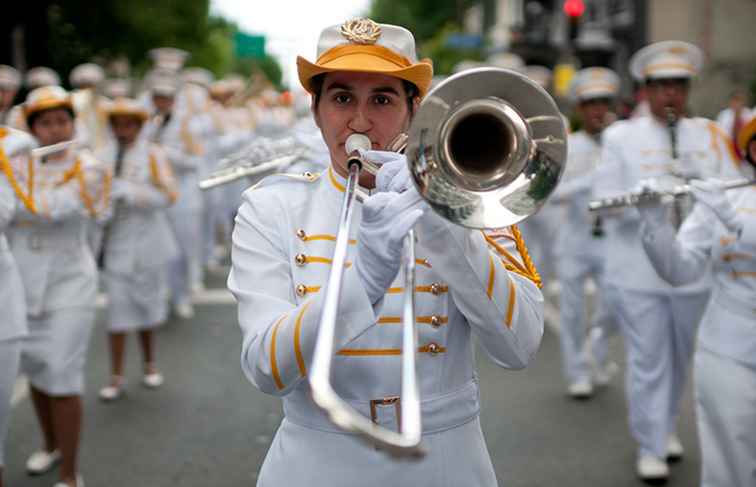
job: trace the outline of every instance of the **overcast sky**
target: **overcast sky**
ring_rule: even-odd
[[[323,28],[335,24],[339,24],[348,19],[366,13],[371,0],[327,0],[323,1],[301,0],[210,0],[213,13],[219,14],[237,23],[242,31],[252,34],[266,34],[266,51],[277,57],[284,69],[284,80],[293,88],[298,88],[295,59],[297,55],[301,55],[314,62],[318,35]]]

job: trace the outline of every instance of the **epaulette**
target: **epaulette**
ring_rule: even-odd
[[[308,171],[300,174],[281,173],[268,176],[257,183],[250,187],[248,191],[251,191],[283,182],[295,182],[314,183],[320,178],[321,174],[319,173],[313,173]]]

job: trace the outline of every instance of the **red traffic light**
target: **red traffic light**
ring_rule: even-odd
[[[563,5],[563,9],[566,15],[571,18],[577,18],[583,15],[585,9],[585,5],[583,0],[566,0]]]

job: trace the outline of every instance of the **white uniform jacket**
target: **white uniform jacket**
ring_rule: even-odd
[[[659,274],[672,284],[681,285],[697,279],[708,261],[712,262],[713,293],[699,332],[699,345],[715,353],[729,357],[756,368],[756,186],[741,188],[726,193],[736,210],[746,222],[740,237],[727,231],[723,224],[704,205],[698,204],[679,230],[676,238],[672,227],[651,228],[644,224],[643,244]],[[755,174],[751,168],[743,168],[751,180]]]
[[[202,207],[202,193],[198,186],[200,174],[204,169],[205,159],[207,149],[200,138],[203,128],[200,120],[180,111],[174,111],[168,121],[161,127],[153,119],[146,124],[144,130],[144,136],[149,140],[160,145],[164,151],[178,181],[178,198],[174,206],[175,210],[185,209],[191,211],[199,211]]]
[[[652,117],[641,117],[636,119],[616,122],[604,131],[603,140],[602,163],[597,173],[593,196],[599,198],[623,194],[635,189],[642,179],[658,178],[662,185],[680,184],[682,180],[669,174],[674,173],[700,178],[737,176],[732,148],[726,136],[714,122],[700,118],[683,118],[678,122],[677,136],[678,160],[672,161],[670,135],[666,126]],[[620,288],[644,291],[671,290],[670,285],[660,278],[653,268],[643,248],[640,238],[640,217],[636,208],[624,208],[604,219],[607,232],[606,269],[606,282]],[[674,290],[678,293],[699,292],[707,288],[708,279],[704,276],[696,282]]]
[[[63,159],[44,163],[24,157],[15,158],[12,162],[15,170],[19,174],[18,183],[21,188],[31,187],[31,196],[36,213],[29,212],[25,205],[20,205],[8,233],[11,248],[21,273],[25,289],[27,312],[30,316],[37,316],[45,312],[65,308],[94,307],[97,285],[97,272],[94,260],[86,239],[87,223],[92,218],[107,218],[109,211],[110,174],[90,156],[69,150]]]
[[[14,188],[15,182],[15,177],[8,161],[0,154],[0,185],[0,310],[3,310],[3,319],[0,328],[0,341],[21,337],[27,334],[24,290],[16,264],[8,243],[6,232],[13,218],[18,204]]]
[[[164,210],[177,199],[176,184],[170,165],[161,148],[141,138],[124,152],[120,177],[114,180],[114,185],[125,185],[130,195],[126,201],[119,200],[113,209],[113,216],[107,227],[108,231],[105,254],[106,268],[108,272],[125,275],[138,274],[141,269],[151,269],[165,265],[176,256],[178,251],[174,236]],[[111,164],[115,162],[117,150],[116,146],[111,146],[100,153],[100,159]]]
[[[571,255],[593,255],[602,254],[605,240],[593,236],[593,229],[596,216],[588,211],[588,207],[591,200],[592,190],[601,156],[601,147],[598,141],[584,131],[578,131],[569,135],[568,142],[568,158],[566,168],[558,186],[550,198],[550,202],[563,204],[566,209],[566,221],[569,225],[560,225],[557,240],[557,245],[559,252]]]
[[[244,194],[233,237],[232,268],[227,284],[239,302],[239,321],[243,331],[242,368],[249,380],[263,392],[282,396],[286,420],[317,436],[318,431],[340,432],[312,402],[307,379],[330,266],[344,181],[329,168],[322,177],[272,176]],[[424,434],[447,430],[476,419],[479,411],[478,387],[473,362],[472,332],[497,365],[517,369],[525,367],[537,351],[543,332],[543,298],[538,288],[530,279],[506,270],[500,256],[487,245],[484,234],[444,222],[429,233],[424,218],[440,218],[426,214],[418,225],[416,308],[419,338],[418,373],[422,400]],[[370,418],[370,402],[400,394],[401,300],[401,281],[398,277],[375,312],[352,266],[345,269],[339,313],[332,379],[336,391],[360,412]],[[280,450],[272,447],[265,465],[279,473],[285,472],[287,460]],[[359,205],[355,209],[347,265],[353,261],[361,209]],[[397,429],[393,406],[374,417],[381,425]]]

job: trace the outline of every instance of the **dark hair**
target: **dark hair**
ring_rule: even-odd
[[[35,122],[42,114],[50,111],[57,110],[65,110],[69,115],[73,122],[75,118],[75,114],[73,110],[69,107],[53,107],[34,112],[28,116],[26,122],[29,129],[32,129]]]
[[[319,104],[325,79],[326,73],[322,73],[315,76],[310,79],[310,87],[314,97],[314,107],[317,108]],[[411,115],[414,115],[414,99],[419,96],[420,91],[415,84],[406,80],[402,79],[402,84],[404,89],[407,94],[406,101]]]

